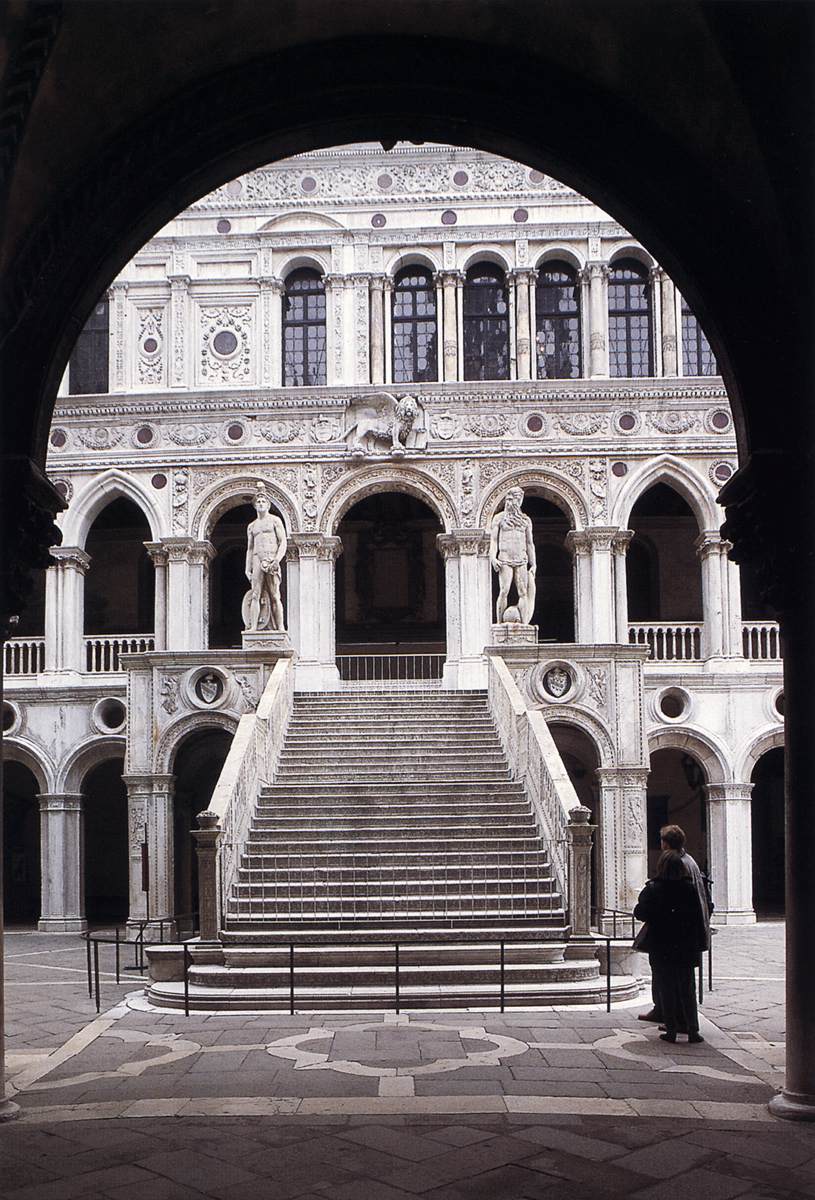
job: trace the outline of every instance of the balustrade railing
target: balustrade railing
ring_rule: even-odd
[[[3,657],[3,670],[5,676],[29,676],[38,674],[44,670],[45,650],[45,643],[44,638],[14,638],[7,641],[4,646]]]
[[[122,655],[152,651],[155,647],[155,639],[153,633],[132,635],[92,636],[85,638],[85,668],[87,672],[94,673],[116,672],[124,669],[120,661]]]
[[[523,697],[506,665],[500,657],[490,655],[488,682],[489,705],[514,778],[523,781],[548,850],[557,887],[563,897],[564,907],[569,908],[569,874],[570,814],[580,803],[544,718],[539,711],[528,711]]]
[[[648,646],[650,650],[650,659],[656,661],[693,661],[702,659],[702,622],[650,622],[629,624],[629,642],[635,645]]]
[[[742,645],[744,657],[751,660],[770,661],[780,661],[782,656],[781,651],[780,632],[778,623],[774,621],[764,621],[762,622],[743,622],[742,633]]]
[[[335,657],[341,681],[348,685],[389,687],[395,685],[440,687],[446,656],[442,653],[422,653],[414,654],[385,653],[381,654],[340,654]]]

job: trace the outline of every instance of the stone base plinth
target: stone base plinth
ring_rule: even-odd
[[[522,624],[516,622],[495,624],[491,625],[491,645],[538,645],[538,626]]]
[[[291,650],[291,643],[288,630],[261,630],[257,631],[242,631],[242,648],[248,650],[270,649],[279,650]]]

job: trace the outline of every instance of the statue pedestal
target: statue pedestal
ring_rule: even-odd
[[[288,650],[292,649],[288,630],[270,630],[249,631],[244,630],[242,634],[242,648],[248,650],[268,649],[281,650]]]
[[[491,645],[538,645],[538,626],[514,622],[494,624],[491,627]]]

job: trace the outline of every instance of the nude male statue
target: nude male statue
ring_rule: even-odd
[[[245,572],[251,588],[247,627],[251,631],[257,631],[261,626],[261,615],[264,599],[268,600],[269,616],[262,625],[279,631],[285,628],[280,590],[281,574],[280,563],[286,551],[287,541],[285,527],[281,519],[270,512],[270,501],[268,495],[260,488],[255,496],[254,505],[258,515],[247,527],[247,548]]]
[[[489,556],[491,564],[499,579],[499,593],[496,607],[497,623],[503,623],[508,604],[509,591],[514,579],[517,596],[517,606],[522,624],[529,624],[534,607],[535,593],[536,554],[532,533],[532,520],[520,510],[525,494],[520,487],[513,487],[507,492],[504,508],[492,518]]]

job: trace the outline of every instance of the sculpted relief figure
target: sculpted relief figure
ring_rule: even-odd
[[[390,393],[379,392],[349,401],[347,412],[347,427],[344,436],[353,457],[362,457],[376,452],[378,444],[394,458],[404,457],[406,449],[424,448],[427,438],[423,411],[417,400],[410,396],[403,396],[398,399]]]
[[[536,553],[533,539],[531,519],[520,510],[525,494],[519,486],[507,491],[504,508],[494,516],[491,523],[490,562],[499,579],[499,592],[496,608],[497,623],[518,622],[529,625],[535,602]],[[517,598],[515,605],[509,605],[509,591],[514,581]]]
[[[261,483],[253,501],[258,517],[250,523],[247,529],[247,548],[245,572],[251,587],[243,602],[243,618],[246,629],[252,632],[265,629],[284,630],[284,620],[280,589],[281,581],[281,562],[287,549],[287,538],[284,524],[280,518],[270,512],[270,499]]]

